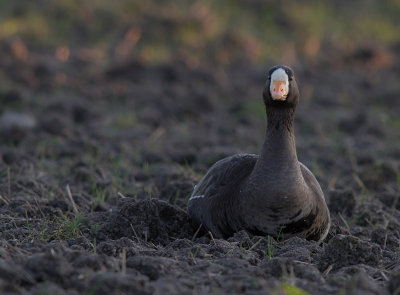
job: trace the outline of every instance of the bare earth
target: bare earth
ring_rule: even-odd
[[[238,152],[258,153],[263,141],[266,122],[261,95],[269,65],[252,66],[240,63],[227,69],[204,65],[194,69],[182,62],[154,65],[134,61],[105,68],[73,59],[66,67],[56,64],[53,57],[39,52],[29,63],[13,59],[7,45],[1,48],[0,124],[0,293],[8,294],[308,294],[400,294],[400,132],[400,70],[399,49],[363,48],[353,54],[337,53],[332,59],[312,64],[291,65],[295,70],[302,94],[295,121],[298,156],[316,175],[325,193],[332,214],[333,224],[327,239],[320,245],[298,238],[281,241],[240,232],[227,241],[195,234],[186,212],[186,203],[194,185],[215,161]]]

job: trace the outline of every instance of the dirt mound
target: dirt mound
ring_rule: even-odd
[[[189,238],[193,237],[194,231],[190,224],[189,218],[186,212],[181,209],[171,205],[164,201],[156,199],[146,200],[137,202],[131,199],[129,200],[124,200],[115,212],[111,213],[109,218],[101,228],[96,236],[99,241],[113,239],[111,240],[119,239],[123,237],[133,237],[158,244],[165,245],[176,239]]]

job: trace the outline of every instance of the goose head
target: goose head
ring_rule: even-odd
[[[267,107],[271,106],[280,107],[294,107],[297,105],[299,98],[299,93],[296,81],[294,77],[293,70],[286,66],[280,65],[271,68],[268,73],[268,76],[265,88],[263,92],[264,103]]]

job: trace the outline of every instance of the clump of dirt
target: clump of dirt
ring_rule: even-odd
[[[186,212],[181,209],[171,205],[164,201],[156,199],[139,201],[138,203],[131,199],[123,201],[120,207],[114,212],[109,217],[98,232],[96,236],[99,241],[106,240],[115,240],[124,237],[129,237],[133,236],[139,239],[165,245],[176,239],[193,237],[194,231],[190,224],[190,221]]]
[[[336,235],[328,243],[321,254],[321,260],[320,258],[319,268],[324,270],[331,266],[333,270],[335,270],[344,266],[359,264],[364,264],[372,266],[377,266],[380,260],[382,262],[382,250],[378,245],[372,244],[352,236]]]

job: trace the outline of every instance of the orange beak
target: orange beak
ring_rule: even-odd
[[[275,100],[285,100],[288,94],[285,88],[285,82],[283,81],[272,81],[271,94],[272,99]]]

